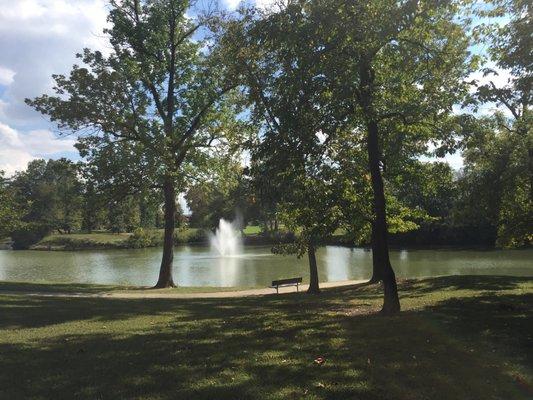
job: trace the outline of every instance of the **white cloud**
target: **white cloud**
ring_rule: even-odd
[[[480,70],[476,71],[469,75],[468,80],[473,82],[476,85],[471,87],[470,92],[473,93],[476,91],[478,86],[486,85],[492,82],[498,89],[510,85],[513,77],[510,71],[502,69],[497,66],[492,62],[491,62],[484,66],[493,70],[494,72],[485,75],[483,71]],[[483,115],[487,115],[492,114],[496,111],[500,111],[509,116],[511,116],[510,111],[503,105],[492,102],[487,102],[489,103],[481,104],[478,108],[478,114]],[[459,109],[458,112],[462,112],[464,111]]]
[[[484,72],[479,70],[472,73],[468,78],[470,80],[475,81],[478,86],[484,85],[493,82],[496,87],[503,87],[507,85],[511,82],[512,76],[511,71],[502,69],[498,67],[492,62],[486,65],[485,67],[493,70],[495,72],[484,75]],[[472,87],[472,91],[474,91],[476,87]]]
[[[49,126],[39,114],[24,103],[24,98],[31,98],[51,91],[52,85],[51,75],[55,73],[67,73],[76,60],[74,55],[86,47],[109,52],[109,44],[102,31],[107,24],[108,5],[106,0],[0,0],[0,83],[7,87],[0,96],[2,122],[23,129],[32,129]]]
[[[9,85],[14,81],[15,72],[8,68],[0,66],[0,85],[8,86]]]
[[[75,139],[71,138],[58,139],[52,132],[45,130],[33,130],[23,135],[9,126],[0,122],[0,170],[5,171],[8,176],[19,170],[26,168],[27,163],[32,160],[39,157],[48,157],[53,156],[59,153],[74,152]]]
[[[255,0],[255,3],[258,8],[266,9],[270,9],[271,7],[277,3],[280,3],[280,0]]]
[[[241,1],[242,0],[223,0],[223,2],[228,9],[231,10],[235,10],[239,5]]]
[[[74,138],[70,137],[59,139],[51,132],[47,130],[33,130],[24,135],[23,136],[23,143],[25,148],[31,152],[40,155],[51,155],[60,152],[67,152],[76,151],[74,147],[73,147],[76,142]]]
[[[4,171],[6,176],[12,176],[15,172],[23,170],[26,168],[28,163],[37,158],[22,150],[10,149],[1,148],[0,151],[0,171]]]

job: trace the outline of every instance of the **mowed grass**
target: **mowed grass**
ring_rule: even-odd
[[[119,247],[126,244],[127,241],[131,235],[131,233],[92,232],[94,233],[80,233],[62,234],[54,233],[44,237],[34,248],[40,248],[50,246],[69,246],[85,248],[112,247]]]
[[[129,240],[133,233],[119,233],[101,232],[61,234],[54,233],[45,237],[31,248],[42,250],[50,248],[57,250],[66,249],[87,249],[110,248],[125,248],[132,247]],[[203,231],[196,228],[184,228],[175,230],[175,243],[182,243],[200,242],[205,240]],[[153,235],[157,238],[156,245],[162,245],[164,229],[154,229],[152,230],[145,230],[147,234]]]
[[[243,233],[246,235],[257,235],[261,233],[262,232],[262,228],[260,226],[254,225],[249,225],[244,228]]]
[[[121,233],[99,232],[92,233],[82,233],[60,234],[51,234],[42,239],[40,243],[53,243],[59,240],[66,238],[73,240],[91,240],[96,242],[107,243],[111,243],[123,241],[128,239],[131,235],[131,233]]]
[[[48,283],[14,282],[0,282],[0,296],[2,292],[13,294],[27,294],[36,295],[40,294],[51,295],[59,295],[64,296],[69,295],[102,295],[125,294],[134,294],[140,296],[146,294],[150,295],[157,294],[181,294],[198,293],[229,292],[250,289],[252,287],[193,287],[181,286],[173,288],[158,289],[154,289],[150,286],[141,287],[137,286],[86,284]]]
[[[361,285],[324,291],[318,296],[296,294],[250,298],[200,299],[135,299],[61,298],[0,294],[0,399],[414,399],[528,399],[532,397],[533,337],[533,278],[466,276],[406,281],[399,283],[403,312],[393,318],[377,314],[382,299],[379,287]],[[324,363],[314,362],[321,356]]]

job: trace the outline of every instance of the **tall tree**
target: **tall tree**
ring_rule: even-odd
[[[288,226],[300,232],[298,255],[309,254],[310,284],[308,292],[319,293],[318,273],[315,253],[320,240],[332,234],[340,222],[340,212],[335,199],[341,190],[335,190],[336,181],[331,176],[332,167],[328,167],[327,143],[346,123],[346,113],[342,108],[342,104],[330,101],[326,83],[317,71],[322,51],[314,40],[320,27],[307,17],[300,3],[291,1],[280,13],[262,13],[255,9],[243,10],[242,18],[227,22],[225,33],[221,40],[228,54],[226,58],[245,93],[250,105],[250,116],[259,128],[259,134],[252,146],[252,170],[257,181],[268,182],[264,189],[277,195],[275,201]]]
[[[20,219],[22,214],[22,210],[19,203],[17,202],[14,188],[10,185],[10,181],[4,176],[4,172],[0,170],[0,238],[2,239],[10,235],[10,233],[18,227],[21,223]]]
[[[533,240],[531,229],[533,221],[533,211],[528,170],[529,157],[528,152],[528,137],[520,135],[515,131],[502,128],[500,117],[478,117],[475,121],[476,129],[472,128],[462,142],[464,161],[465,165],[458,183],[460,188],[460,195],[456,206],[455,217],[471,226],[485,227],[492,239],[492,244],[503,247],[520,247],[530,245]]]
[[[226,93],[232,88],[221,80],[222,68],[216,59],[216,52],[194,35],[203,30],[205,19],[189,17],[191,3],[187,0],[111,1],[112,8],[108,19],[111,27],[106,30],[113,48],[109,56],[87,49],[79,56],[83,65],[75,65],[68,76],[54,75],[56,96],[45,95],[26,102],[46,114],[64,130],[78,132],[81,137],[79,147],[81,154],[98,167],[99,182],[125,195],[151,188],[161,189],[164,199],[164,246],[157,288],[176,286],[172,277],[173,251],[177,191],[182,190],[188,175],[203,156],[204,149],[222,138],[231,129],[225,130],[221,127],[232,118],[223,103]]]
[[[79,229],[81,223],[82,183],[79,178],[78,166],[69,160],[63,158],[58,160],[35,160],[29,163],[26,170],[18,173],[14,176],[12,184],[16,192],[18,202],[24,205],[25,211],[22,219],[26,222],[36,222],[47,226],[50,230],[54,229],[63,232],[69,233],[73,230]]]
[[[485,83],[478,83],[476,92],[469,103],[476,108],[481,105],[496,105],[497,109],[488,125],[485,117],[479,119],[477,128],[468,131],[462,146],[465,148],[466,172],[465,180],[478,179],[474,184],[478,188],[482,202],[486,204],[488,213],[497,229],[497,244],[506,247],[529,245],[532,239],[529,227],[533,218],[533,117],[531,111],[533,76],[533,65],[531,55],[533,49],[532,32],[533,22],[531,2],[520,0],[492,0],[473,10],[485,22],[476,27],[480,37],[488,46],[487,65],[482,69]],[[476,184],[480,181],[488,182],[495,190],[488,194],[484,188]],[[508,79],[501,79],[501,74],[508,75]],[[495,23],[490,23],[492,17],[497,19]]]
[[[414,156],[425,151],[429,140],[437,140],[449,134],[446,124],[453,105],[462,99],[468,90],[462,79],[471,71],[467,54],[468,40],[457,16],[458,4],[452,1],[414,0],[380,0],[347,2],[331,0],[311,1],[310,12],[322,16],[324,41],[323,73],[333,82],[333,96],[342,102],[351,101],[353,114],[357,119],[356,128],[364,130],[373,195],[372,247],[374,268],[372,281],[382,281],[384,285],[383,313],[395,313],[400,309],[394,272],[389,259],[387,209],[383,173],[396,157],[402,159],[407,155]]]

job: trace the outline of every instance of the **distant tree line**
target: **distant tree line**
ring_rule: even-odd
[[[83,164],[62,158],[57,160],[35,160],[30,162],[26,170],[17,173],[9,179],[2,178],[1,194],[8,200],[3,203],[4,218],[10,218],[9,223],[3,223],[2,235],[12,237],[16,247],[26,247],[33,244],[47,234],[53,232],[64,234],[83,231],[89,233],[96,230],[103,230],[115,233],[132,232],[137,228],[160,228],[163,224],[163,217],[159,196],[155,193],[137,193],[116,198],[112,193],[96,191],[94,183],[83,178]]]

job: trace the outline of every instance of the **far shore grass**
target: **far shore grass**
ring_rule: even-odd
[[[119,233],[115,233],[104,231],[95,231],[90,233],[84,232],[77,232],[68,234],[64,233],[51,233],[30,248],[37,250],[71,250],[94,249],[119,248],[130,248],[136,246],[129,241],[133,234],[126,232]],[[175,230],[175,240],[176,244],[186,244],[203,243],[207,242],[205,230],[187,227]],[[162,246],[163,229],[145,229],[146,234],[157,238],[152,242]],[[244,236],[258,236],[261,232],[260,226],[247,226],[243,231]]]
[[[24,295],[37,287],[44,292],[44,285],[0,283],[0,399],[195,399],[302,399],[423,400],[531,399],[533,395],[533,278],[501,276],[452,276],[400,281],[399,288],[403,311],[396,317],[379,316],[382,295],[380,286],[359,285],[325,290],[316,297],[304,293],[241,298],[193,299],[126,299],[32,296]],[[109,290],[105,285],[50,285],[49,291],[71,292]],[[130,290],[123,287],[112,287],[116,290]]]
[[[119,233],[115,233],[103,231],[97,231],[89,233],[75,233],[67,234],[53,233],[45,237],[30,248],[38,250],[69,250],[119,248],[128,248],[135,247],[128,241],[132,237],[132,233],[125,232]],[[203,233],[198,228],[184,228],[175,230],[175,238],[176,244],[182,244],[198,242],[203,240]],[[157,238],[154,242],[162,241],[163,233],[163,229],[147,229],[146,233]]]

